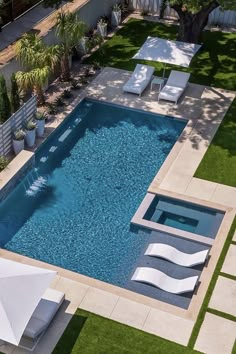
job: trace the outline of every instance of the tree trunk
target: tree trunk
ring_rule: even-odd
[[[180,24],[179,28],[179,32],[177,40],[192,43],[200,43],[202,31],[207,24],[209,15],[213,10],[219,6],[217,1],[213,0],[210,4],[202,8],[198,13],[194,14],[188,11],[183,9],[182,6],[177,5],[173,5],[172,8],[178,13],[179,17]]]
[[[61,79],[64,81],[69,81],[70,79],[70,75],[69,58],[69,53],[64,53],[62,58],[61,65]]]
[[[35,92],[37,96],[38,105],[40,106],[44,104],[45,103],[45,99],[44,94],[42,88],[42,87],[37,85],[36,87],[35,85]]]

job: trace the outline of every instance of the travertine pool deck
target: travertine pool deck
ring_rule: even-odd
[[[123,94],[122,87],[130,76],[129,72],[112,68],[105,68],[65,111],[61,116],[48,127],[50,131],[57,126],[82,98],[88,97],[122,105],[132,108],[140,109],[188,120],[186,127],[151,184],[148,191],[152,193],[159,193],[214,207],[225,211],[225,216],[210,253],[210,261],[200,276],[200,286],[194,295],[188,310],[184,310],[164,303],[94,279],[0,249],[0,256],[25,263],[57,270],[58,274],[57,281],[52,285],[57,289],[64,291],[69,302],[60,312],[38,347],[36,353],[48,354],[52,350],[71,316],[78,307],[124,323],[181,344],[187,345],[194,325],[218,259],[236,211],[236,188],[229,187],[195,178],[194,173],[231,103],[234,97],[234,92],[202,86],[191,83],[177,106],[164,101],[157,103],[157,91],[151,91],[149,87],[141,97],[130,94]],[[9,353],[22,353],[11,346],[0,349]],[[204,324],[201,334],[208,324]],[[197,347],[201,347],[200,338]]]

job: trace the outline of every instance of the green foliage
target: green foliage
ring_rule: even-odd
[[[36,127],[36,122],[33,120],[31,120],[27,122],[25,126],[25,129],[29,131],[34,130]]]
[[[10,97],[11,107],[12,113],[16,112],[20,107],[20,96],[18,88],[18,85],[16,79],[15,73],[13,73],[11,77],[11,93]]]
[[[227,10],[227,9],[236,10],[236,1],[230,0],[206,0],[202,1],[192,0],[184,0],[186,1],[178,0],[169,0],[170,7],[176,5],[181,6],[183,11],[187,11],[193,13],[197,13],[205,7],[209,6],[210,4],[215,3],[219,6],[221,6],[222,9]]]
[[[17,130],[13,132],[13,139],[16,140],[23,140],[25,136],[25,133],[23,129],[17,129]]]
[[[86,24],[84,22],[80,21],[76,13],[66,12],[60,12],[57,17],[56,34],[62,44],[62,48],[63,54],[61,62],[62,73],[61,78],[65,81],[69,81],[70,77],[69,58],[70,53],[73,47],[77,45],[79,41],[84,35],[87,28]]]
[[[8,164],[9,163],[8,159],[4,156],[0,156],[0,172],[4,170]]]
[[[6,84],[4,76],[1,73],[0,75],[0,122],[3,123],[11,116],[11,107],[9,98],[7,92]]]
[[[16,44],[16,53],[17,57],[26,69],[25,71],[20,71],[16,73],[16,79],[21,89],[26,91],[35,89],[36,93],[38,96],[39,103],[42,103],[44,99],[43,98],[42,86],[46,83],[49,75],[54,70],[60,59],[61,49],[59,45],[52,46],[48,46],[35,34],[29,33],[24,35]]]

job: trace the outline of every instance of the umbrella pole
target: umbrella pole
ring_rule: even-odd
[[[165,75],[166,63],[164,63],[163,74],[163,80],[165,77]]]

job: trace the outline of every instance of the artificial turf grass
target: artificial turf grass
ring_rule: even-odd
[[[205,297],[203,302],[196,322],[193,329],[188,345],[189,348],[194,348],[195,343],[197,339],[200,329],[205,317],[205,315],[208,310],[208,306],[218,277],[221,273],[220,271],[222,267],[224,261],[229,248],[232,241],[233,236],[236,229],[236,217],[235,217],[229,232],[225,243],[218,261],[215,269]],[[227,316],[227,314],[224,315]]]
[[[217,183],[226,184],[233,187],[236,187],[236,99],[235,99],[228,111],[222,122],[205,155],[195,173],[195,177],[215,182]]]
[[[66,329],[53,352],[53,354],[75,354],[79,353],[86,354],[105,354],[109,353],[116,354],[141,354],[145,353],[149,354],[179,354],[188,354],[199,353],[199,352],[142,331],[119,323],[88,312],[80,309],[78,309]]]
[[[203,42],[203,46],[193,59],[190,67],[186,68],[170,65],[166,65],[166,77],[172,69],[191,72],[190,81],[198,84],[224,88],[230,90],[236,90],[236,70],[235,66],[236,48],[235,43],[236,37],[236,33],[229,33],[204,31],[202,36]],[[123,69],[133,71],[136,65],[139,61],[131,59],[145,41],[148,36],[159,37],[167,39],[175,39],[178,32],[178,27],[174,25],[170,25],[141,20],[132,18],[110,39],[98,50],[91,55],[85,62],[90,63],[97,60],[101,66],[109,66]],[[141,62],[154,66],[156,75],[162,75],[163,63],[148,61]]]

